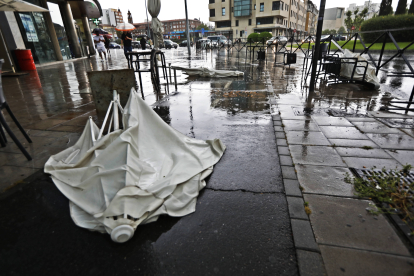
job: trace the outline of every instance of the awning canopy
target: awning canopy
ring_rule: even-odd
[[[27,12],[49,12],[49,10],[21,0],[0,0],[0,11],[8,11]]]

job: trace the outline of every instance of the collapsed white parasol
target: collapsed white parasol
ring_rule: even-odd
[[[45,172],[50,174],[56,186],[70,201],[70,212],[75,224],[88,229],[111,234],[111,238],[117,242],[124,242],[130,239],[138,225],[156,221],[160,215],[164,214],[176,217],[187,215],[195,211],[196,200],[200,190],[205,187],[205,178],[212,173],[213,167],[220,159],[226,149],[219,139],[203,141],[189,138],[170,127],[138,96],[133,88],[127,103],[123,111],[116,97],[110,106],[101,131],[90,118],[80,138],[75,145],[51,157],[45,165]],[[104,136],[102,134],[112,106],[114,111],[110,124],[114,123],[114,131]],[[124,129],[118,129],[118,108],[121,109]]]
[[[244,73],[240,71],[219,70],[217,70],[205,67],[189,68],[176,66],[172,66],[173,69],[176,69],[184,71],[187,74],[191,76],[212,77],[241,77],[245,74]]]

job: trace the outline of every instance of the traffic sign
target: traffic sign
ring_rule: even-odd
[[[353,26],[352,25],[351,30],[355,30],[355,26]]]
[[[293,32],[296,33],[296,29],[294,29]]]
[[[201,29],[202,34],[203,36],[205,31],[204,28]]]

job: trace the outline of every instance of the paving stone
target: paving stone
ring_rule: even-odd
[[[290,145],[295,144],[306,145],[310,145],[327,146],[331,145],[329,141],[326,138],[321,132],[301,131],[286,131],[286,137]]]
[[[299,219],[303,219],[307,220],[309,219],[304,209],[304,202],[302,198],[296,197],[289,197],[288,195],[287,199],[290,218]]]
[[[281,126],[282,124],[283,123],[279,120],[277,121],[273,121],[273,125],[276,126]]]
[[[354,139],[361,140],[368,139],[367,136],[362,133],[357,129],[354,127],[347,127],[327,126],[320,126],[320,128],[325,135],[328,139]]]
[[[317,131],[319,132],[320,131],[317,125],[317,124],[310,120],[282,120],[282,122],[284,126],[284,130],[287,131]]]
[[[276,139],[276,142],[278,146],[287,146],[287,142],[286,139]]]
[[[282,171],[282,175],[284,179],[297,179],[296,174],[294,167],[288,166],[281,166]]]
[[[280,121],[281,119],[280,115],[272,115],[272,120],[275,121]]]
[[[286,136],[284,132],[275,132],[275,137],[278,139],[286,139]]]
[[[390,133],[397,134],[402,134],[402,133],[399,129],[395,128],[388,127],[388,126],[382,123],[377,121],[378,122],[353,122],[353,123],[357,128],[365,133],[379,133],[392,134]]]
[[[352,197],[354,196],[354,190],[353,185],[345,182],[344,180],[346,173],[352,175],[351,171],[347,168],[331,167],[323,166],[301,165],[296,165],[295,167],[300,185],[304,188],[303,193],[318,194],[341,196]]]
[[[412,137],[414,137],[414,129],[400,129],[400,130],[409,135]]]
[[[280,114],[280,115],[282,118],[282,120],[284,116],[296,116],[292,107],[292,105],[278,105],[279,110]]]
[[[292,219],[291,222],[292,229],[294,240],[295,247],[298,249],[307,249],[319,252],[319,248],[316,242],[315,243],[315,238],[310,224],[309,221],[303,220]]]
[[[277,132],[284,132],[284,131],[283,127],[279,126],[274,126],[274,131]]]
[[[343,117],[338,117],[312,116],[313,120],[320,126],[339,126],[352,127],[353,125]]]
[[[366,212],[366,209],[372,201],[344,198],[306,194],[303,199],[308,202],[309,206],[312,211],[310,218],[317,242],[326,245],[334,245],[386,253],[391,253],[401,255],[410,256],[409,252],[391,226],[383,215],[374,216]]]
[[[377,120],[375,118],[371,117],[346,117],[347,120],[351,122],[377,122]]]
[[[311,120],[311,117],[309,116],[300,116],[284,114],[285,115],[281,115],[282,120],[300,120],[302,121],[307,120]]]
[[[401,114],[389,112],[377,111],[368,111],[368,115],[369,114],[374,117],[383,118],[408,118],[412,119],[412,117],[408,115]]]
[[[293,166],[293,162],[291,157],[289,156],[279,156],[280,160],[280,164],[284,166]]]
[[[339,147],[355,147],[359,148],[365,146],[369,146],[373,148],[378,148],[380,147],[370,140],[363,140],[343,139],[328,139],[331,144],[336,146]]]
[[[414,259],[410,257],[405,257],[360,250],[330,246],[320,245],[320,247],[326,270],[329,275],[342,275],[346,276],[361,275],[389,276],[394,275],[414,275]],[[300,263],[300,257],[298,255],[299,261]],[[298,269],[301,269],[300,264]]]
[[[322,165],[326,166],[345,167],[346,165],[336,151],[332,147],[326,146],[317,146],[295,145],[290,145],[289,147],[293,161],[296,164]]]
[[[285,155],[290,156],[290,152],[288,147],[286,146],[278,146],[278,154],[281,155]]]
[[[402,165],[395,160],[393,159],[389,159],[369,158],[347,157],[343,157],[343,159],[348,166],[349,167],[362,169],[365,168],[370,169],[374,167],[378,168],[376,169],[381,169],[385,167],[387,169],[397,169],[395,168],[401,169]]]
[[[296,253],[298,261],[299,273],[300,271],[300,276],[323,276],[327,275],[326,272],[324,264],[320,253],[302,250],[296,250]]]
[[[402,134],[403,135],[397,134],[367,134],[368,137],[382,148],[385,149],[403,149],[414,150],[414,138],[413,138],[408,135]]]
[[[287,196],[295,196],[302,197],[302,192],[301,192],[299,187],[299,183],[297,180],[289,179],[283,179],[284,184],[285,192]]]
[[[414,151],[396,150],[387,150],[385,151],[389,154],[401,164],[403,165],[410,164],[414,166]]]
[[[340,156],[345,157],[354,157],[373,158],[377,158],[390,159],[391,157],[384,150],[380,149],[365,149],[359,148],[339,147],[335,147],[336,150]]]

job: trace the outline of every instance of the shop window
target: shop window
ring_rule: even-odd
[[[264,3],[260,3],[260,12],[264,12]]]
[[[215,9],[210,9],[210,17],[215,17]]]

